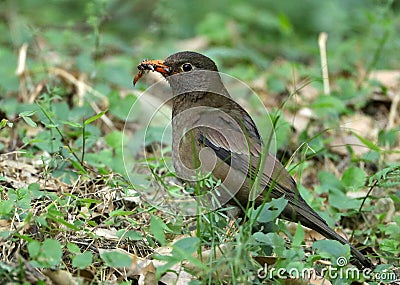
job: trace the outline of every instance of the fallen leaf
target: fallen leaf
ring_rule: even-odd
[[[370,73],[369,79],[372,80],[376,80],[380,82],[381,84],[390,89],[397,87],[400,83],[400,71],[398,70],[375,70]]]
[[[50,278],[52,282],[56,285],[76,285],[81,284],[78,279],[80,278],[74,278],[70,272],[63,270],[54,270],[46,269],[42,271],[43,274]]]
[[[113,229],[112,230],[101,228],[96,228],[94,232],[97,236],[102,237],[109,240],[117,240],[121,239],[117,236],[117,230]]]

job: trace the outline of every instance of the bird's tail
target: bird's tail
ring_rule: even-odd
[[[318,232],[324,236],[329,239],[336,240],[343,244],[347,244],[350,246],[351,252],[354,258],[351,262],[355,265],[360,269],[365,268],[373,268],[373,265],[370,260],[366,257],[357,249],[352,245],[344,238],[338,234],[332,229],[326,223],[312,208],[307,205],[306,207],[302,208],[297,208],[296,214],[297,218],[301,223],[301,224]]]

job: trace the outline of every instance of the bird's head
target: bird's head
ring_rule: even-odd
[[[194,71],[201,70],[213,71],[218,72],[216,64],[208,57],[196,52],[186,51],[182,52],[178,52],[166,58],[163,64],[170,69],[170,74],[164,74],[164,76],[167,76],[180,73],[185,73]]]
[[[133,81],[134,85],[141,78],[145,71],[154,71],[159,73],[168,79],[172,75],[183,73],[189,73],[195,71],[202,70],[219,72],[214,62],[209,58],[199,53],[190,51],[182,51],[174,54],[168,57],[164,60],[144,60],[138,65],[139,73],[140,74],[136,75]]]
[[[208,92],[214,94],[219,94],[230,98],[230,96],[222,81],[216,65],[213,60],[199,53],[190,51],[183,51],[171,55],[164,60],[143,60],[138,66],[139,72],[135,77],[133,81],[134,84],[141,78],[146,71],[151,71],[160,73],[167,80],[171,87],[174,96],[185,94],[197,95],[201,93]]]

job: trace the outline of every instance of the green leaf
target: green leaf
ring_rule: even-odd
[[[25,122],[32,127],[37,127],[37,124],[29,117],[22,117]]]
[[[26,111],[19,113],[19,116],[22,117],[28,117],[34,115],[36,112],[36,110],[32,110],[34,111]]]
[[[133,231],[133,230],[126,231],[125,229],[120,229],[122,230],[117,231],[117,236],[120,238],[128,239],[136,241],[141,240],[143,240],[143,236],[141,232],[137,231]]]
[[[125,211],[121,209],[117,209],[117,210],[110,212],[109,216],[111,217],[120,216],[128,216],[134,214],[134,212],[132,211]]]
[[[40,253],[41,245],[38,241],[35,240],[28,243],[27,247],[29,254],[32,259],[36,258],[39,254]]]
[[[361,136],[354,132],[352,132],[362,143],[370,149],[373,150],[377,152],[381,152],[381,149],[376,145],[370,141]]]
[[[362,168],[355,167],[354,166],[349,168],[343,173],[342,178],[342,184],[350,190],[353,191],[364,187],[367,179],[367,175],[364,170],[360,169]]]
[[[87,252],[82,253],[77,255],[72,258],[72,265],[80,269],[84,269],[90,265],[92,264],[93,256],[93,254],[92,253],[87,251]]]
[[[277,234],[275,233],[269,233],[265,234],[261,232],[257,232],[253,234],[254,239],[257,241],[270,246],[275,247],[280,247],[285,246],[285,240]]]
[[[335,175],[329,172],[325,171],[319,171],[318,174],[318,180],[319,180],[321,184],[321,188],[326,192],[330,191],[332,189],[344,190],[342,183]]]
[[[378,140],[380,145],[387,145],[391,147],[393,147],[398,143],[399,139],[400,128],[399,130],[395,129],[391,129],[389,130],[380,130],[378,136]]]
[[[173,254],[177,252],[180,254],[184,253],[184,256],[188,257],[190,256],[198,249],[200,241],[197,237],[188,237],[180,240],[179,240],[173,244]]]
[[[3,239],[7,239],[11,237],[11,236],[15,234],[11,231],[5,230],[0,230],[0,238]]]
[[[164,245],[166,243],[166,239],[164,231],[165,228],[167,228],[166,224],[159,218],[155,216],[151,216],[150,225],[150,232],[154,237],[157,241],[159,241],[161,245]]]
[[[70,160],[73,166],[82,173],[86,174],[87,173],[83,166],[82,167],[81,163],[73,159]]]
[[[165,264],[157,268],[156,272],[156,276],[160,277],[163,273],[170,269],[174,264],[187,260],[192,264],[197,267],[205,270],[206,268],[203,262],[196,258],[192,255],[198,248],[200,240],[195,237],[188,237],[178,241],[172,246],[173,248],[171,255],[153,255],[153,258],[167,262]]]
[[[35,218],[36,222],[41,226],[43,226],[47,227],[48,225],[46,217],[39,216]]]
[[[338,117],[338,116],[346,111],[346,107],[344,103],[339,99],[333,96],[326,96],[322,95],[317,98],[314,102],[311,107],[313,108],[315,112],[318,117],[326,118],[328,116],[334,117]]]
[[[0,70],[0,79],[1,77],[0,85],[3,95],[5,90],[18,92],[19,84],[18,85],[19,78],[15,74],[15,69],[18,61],[17,54],[12,47],[6,48],[7,44],[2,44],[0,51],[0,63],[2,67]],[[5,43],[10,43],[5,35],[7,31],[2,29],[1,34],[2,32],[2,41]],[[13,30],[20,35],[24,34],[23,33],[20,28],[19,30]],[[2,8],[3,11],[7,11],[7,8]],[[21,21],[20,17],[16,23]],[[5,27],[5,24],[0,25]],[[12,97],[17,97],[16,95]],[[20,46],[19,44],[16,45]]]
[[[42,244],[37,241],[32,241],[28,243],[28,251],[32,260],[34,266],[48,268],[56,266],[60,264],[62,259],[62,249],[60,244],[57,240],[51,239],[46,239]]]
[[[275,253],[280,256],[284,256],[284,254],[286,250],[286,243],[284,239],[276,233],[272,232],[265,234],[261,232],[257,232],[253,234],[253,238],[260,243],[273,248]]]
[[[296,230],[293,240],[293,247],[301,247],[302,243],[303,244],[305,236],[305,233],[303,227],[299,224],[298,223]]]
[[[333,262],[338,265],[342,266],[348,263],[350,255],[350,246],[346,244],[347,245],[344,245],[339,242],[335,240],[320,240],[313,243],[313,249],[316,249],[323,257],[332,258],[330,259],[335,261]],[[339,263],[344,262],[345,264],[341,264]]]
[[[379,264],[375,267],[373,271],[375,275],[375,276],[379,276],[379,275],[375,273],[380,273],[380,276],[383,277],[383,276],[387,278],[380,278],[381,284],[396,284],[398,283],[398,273],[394,271],[396,270],[397,271],[394,267],[393,269],[393,264],[389,264],[391,263],[387,264]]]
[[[101,259],[108,265],[106,266],[115,267],[128,267],[131,265],[132,259],[131,257],[127,255],[117,251],[108,251],[100,254]]]
[[[362,201],[360,200],[352,199],[348,197],[342,192],[338,190],[331,190],[329,194],[329,201],[330,205],[338,209],[349,209],[358,210],[361,205]]]
[[[72,243],[68,243],[67,246],[68,250],[72,253],[76,254],[80,254],[81,253],[80,249],[77,245]]]
[[[64,146],[62,142],[61,141],[61,136],[56,132],[48,130],[44,130],[44,131],[39,132],[33,140],[29,141],[29,143],[36,146],[41,149],[50,153],[53,153],[58,151]]]
[[[113,131],[107,135],[105,139],[107,144],[111,147],[118,150],[122,148],[123,134],[123,132],[117,131]]]
[[[252,210],[251,215],[252,219],[257,219],[257,222],[262,223],[267,223],[275,220],[281,213],[286,206],[288,202],[284,197],[283,197],[276,199],[272,199],[272,201],[264,204],[253,211]]]
[[[127,78],[127,75],[131,74],[132,70],[132,64],[129,59],[126,55],[121,55],[115,54],[109,58],[104,58],[100,61],[96,60],[96,79],[102,80],[112,85],[126,88],[132,88],[132,80]],[[110,43],[110,45],[114,45],[116,43]],[[111,108],[111,101],[110,103],[110,110]],[[94,3],[93,1],[89,3]]]
[[[52,267],[60,264],[62,259],[62,249],[60,244],[57,240],[51,239],[46,239],[43,243],[41,250],[42,252],[41,256],[42,255],[49,267]]]
[[[39,183],[31,183],[28,187],[29,192],[30,192],[32,197],[36,199],[38,199],[44,196],[45,194],[45,192],[40,189],[40,187]]]
[[[171,131],[167,129],[163,126],[162,127],[156,126],[149,126],[145,131],[145,139],[144,137],[145,145],[147,146],[155,142],[161,142],[165,144],[166,143],[172,142],[172,131]],[[142,143],[143,141],[139,142]]]
[[[82,127],[83,126],[79,123],[74,122],[70,121],[62,121],[60,122],[66,125],[70,125],[69,126],[81,129]]]
[[[15,208],[15,202],[11,200],[4,200],[0,201],[0,215],[7,215],[12,212]]]
[[[267,78],[267,84],[268,90],[270,90],[272,92],[277,92],[275,93],[281,92],[285,92],[287,89],[287,87],[284,82],[280,77],[276,75],[272,75]]]
[[[390,238],[396,240],[396,239],[400,241],[400,216],[395,216],[392,221],[396,223],[394,223],[387,225],[382,226],[382,228],[381,230],[387,234]]]
[[[380,250],[389,252],[394,254],[398,253],[400,246],[399,242],[394,240],[386,239],[387,240],[382,240],[379,244],[379,246]]]
[[[99,113],[84,121],[84,125],[87,125],[101,117],[108,111],[106,110],[104,111],[103,111]]]
[[[49,212],[47,216],[49,218],[55,221],[56,222],[61,224],[72,230],[76,231],[81,230],[78,227],[73,224],[70,223],[64,220],[63,217],[57,217],[53,214]]]

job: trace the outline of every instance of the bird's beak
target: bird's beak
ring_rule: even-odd
[[[165,64],[163,60],[143,60],[137,67],[139,71],[139,73],[135,76],[133,80],[133,84],[135,85],[138,80],[142,77],[146,70],[147,71],[154,71],[158,72],[164,76],[167,76],[171,74],[171,68],[166,65]]]

